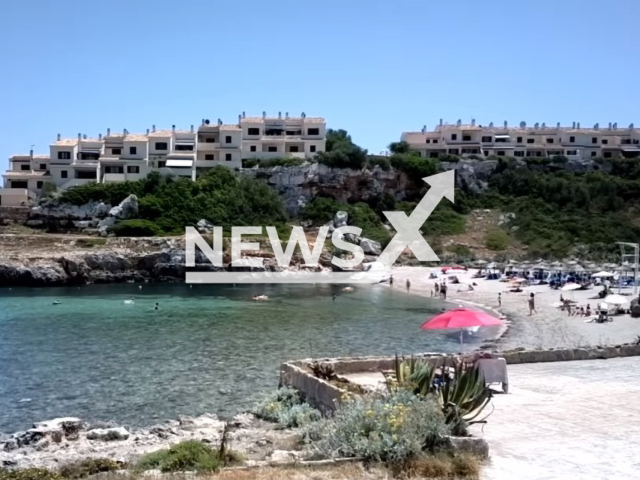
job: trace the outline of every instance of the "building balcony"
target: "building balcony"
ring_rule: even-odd
[[[268,160],[282,158],[293,158],[306,159],[305,152],[246,152],[243,156],[243,158],[253,158],[263,160]]]
[[[197,151],[208,152],[212,152],[216,150],[220,149],[220,143],[218,142],[199,142],[197,145]]]
[[[64,190],[65,189],[71,188],[76,186],[85,185],[89,183],[94,183],[97,181],[95,178],[91,179],[85,179],[75,178],[69,180],[65,183],[60,186],[60,188]]]
[[[123,182],[127,179],[124,173],[107,173],[103,175],[102,179],[103,183],[118,182]]]

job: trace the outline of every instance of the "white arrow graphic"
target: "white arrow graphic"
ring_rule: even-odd
[[[419,261],[439,261],[438,257],[420,233],[419,230],[443,197],[445,197],[454,203],[454,193],[455,171],[451,170],[421,179],[431,186],[428,192],[420,201],[411,214],[407,216],[404,212],[383,212],[395,229],[397,233],[376,261],[386,268],[391,267],[406,247],[410,248]]]

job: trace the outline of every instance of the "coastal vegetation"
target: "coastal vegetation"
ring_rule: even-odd
[[[306,426],[313,422],[318,421],[321,417],[320,412],[307,404],[301,401],[298,391],[290,388],[280,388],[273,393],[265,397],[261,402],[256,405],[252,411],[257,417],[267,421],[277,423],[286,428],[293,428]]]
[[[144,179],[133,182],[113,183],[92,183],[69,189],[63,193],[61,201],[79,205],[94,201],[101,201],[115,206],[129,195],[134,193],[139,199],[139,218],[124,221],[113,227],[114,232],[120,235],[127,236],[184,234],[184,226],[195,226],[200,219],[206,219],[214,224],[226,228],[236,225],[281,225],[286,219],[283,201],[274,190],[261,181],[237,176],[226,167],[215,167],[193,182],[189,179],[163,177],[155,171]]]
[[[167,449],[159,450],[143,456],[134,466],[134,471],[143,472],[149,470],[159,470],[164,473],[192,471],[201,473],[206,472],[215,472],[226,466],[241,463],[242,458],[238,453],[221,448],[217,450],[198,440],[187,440],[174,445]]]

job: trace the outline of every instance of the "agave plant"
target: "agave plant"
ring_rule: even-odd
[[[402,360],[396,355],[395,362],[395,379],[390,376],[385,375],[385,378],[388,390],[393,393],[399,390],[407,390],[419,396],[425,396],[435,391],[434,388],[435,368],[431,365],[423,360],[412,357],[408,361]]]
[[[476,420],[480,415],[491,399],[491,391],[486,385],[480,369],[475,365],[468,367],[459,362],[452,362],[453,376],[447,374],[447,364],[446,359],[442,364],[443,373],[441,381],[436,381],[436,375],[437,365],[433,365],[423,360],[411,357],[408,361],[401,359],[396,354],[395,367],[395,378],[389,375],[385,375],[388,390],[392,393],[402,390],[407,390],[420,397],[425,397],[430,394],[435,394],[446,419],[446,423],[450,425],[455,435],[465,435],[467,426],[476,423],[485,423],[484,419]]]
[[[447,423],[451,425],[454,435],[466,435],[467,426],[476,423],[485,423],[484,419],[476,420],[490,401],[492,394],[491,390],[487,387],[480,369],[475,365],[471,367],[464,369],[461,363],[454,366],[454,377],[445,375],[442,385],[437,390],[438,397]]]

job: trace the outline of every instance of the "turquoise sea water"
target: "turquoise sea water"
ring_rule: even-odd
[[[313,356],[319,357],[422,352],[432,350],[457,351],[456,339],[441,332],[420,331],[419,324],[445,306],[434,300],[407,294],[399,287],[393,289],[383,285],[360,287],[353,293],[342,293],[340,287],[325,285],[188,286],[183,284],[138,286],[127,284],[62,288],[30,289],[0,289],[0,432],[8,432],[29,427],[32,422],[62,416],[77,416],[87,420],[111,420],[131,426],[145,426],[183,414],[194,415],[206,412],[231,415],[249,407],[266,391],[277,387],[279,365],[283,360]],[[263,293],[270,296],[270,302],[251,302],[250,296]],[[124,304],[126,299],[133,299],[135,304]],[[153,310],[157,301],[161,309]]]

